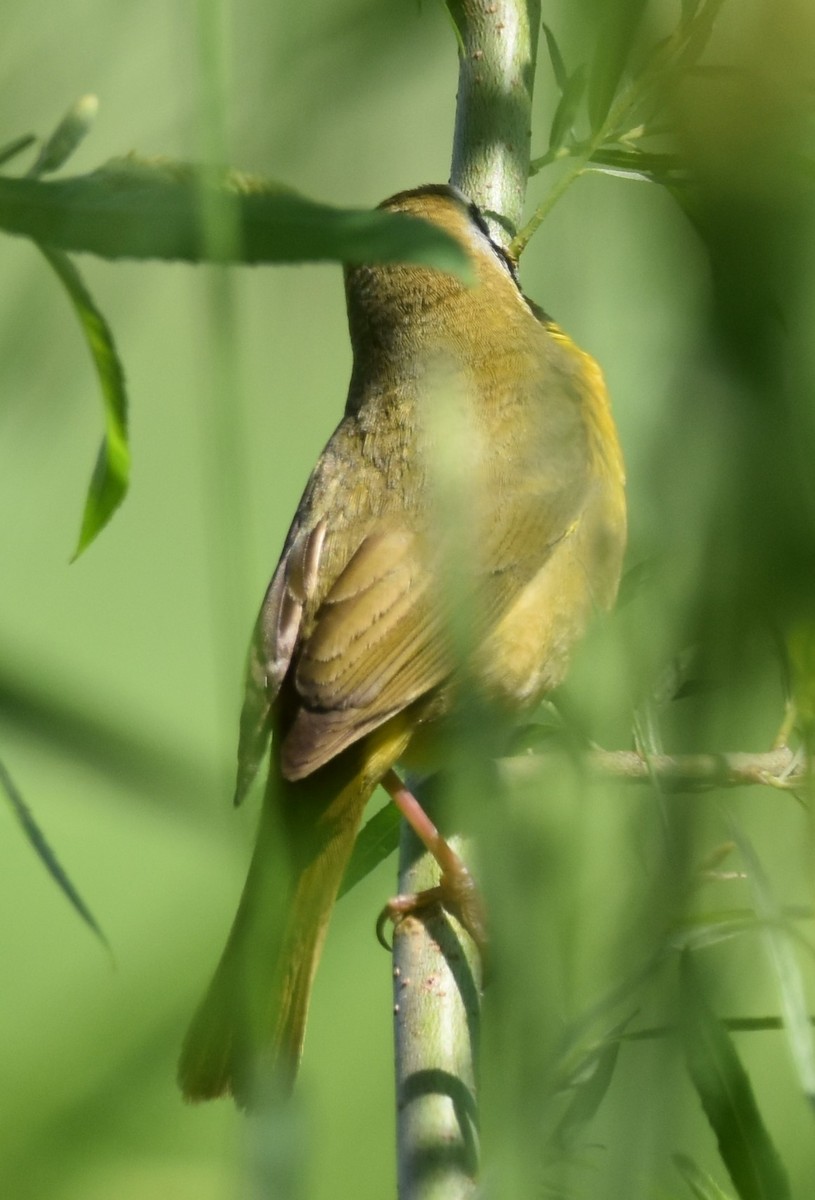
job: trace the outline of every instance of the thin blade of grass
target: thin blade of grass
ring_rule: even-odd
[[[603,1043],[592,1047],[582,1063],[577,1068],[571,1086],[572,1098],[553,1135],[553,1140],[560,1150],[566,1151],[576,1135],[595,1115],[607,1093],[613,1078],[625,1030],[633,1018],[632,1014],[611,1030]]]
[[[41,251],[65,287],[85,336],[98,378],[102,394],[105,422],[105,433],[87,495],[78,542],[71,561],[76,559],[91,543],[108,522],[124,498],[128,488],[130,469],[130,454],[127,429],[127,397],[123,370],[109,325],[93,301],[77,269],[64,253],[47,246],[40,246]]]
[[[34,144],[37,140],[35,134],[27,134],[16,138],[0,147],[0,166],[4,166],[8,162]]]
[[[585,92],[587,80],[586,66],[582,65],[576,69],[567,82],[555,111],[550,131],[549,144],[549,151],[553,152],[560,148],[568,135],[572,132],[579,108]]]
[[[543,21],[542,26],[546,40],[549,56],[556,82],[561,93],[565,91],[569,81],[569,76],[561,53],[554,34],[551,28]]]
[[[0,760],[0,786],[21,826],[28,841],[52,878],[81,918],[108,950],[110,950],[108,940],[57,858],[30,810],[3,763]]]
[[[680,958],[680,1032],[689,1074],[717,1140],[721,1157],[741,1200],[792,1200],[786,1172],[761,1116],[748,1076],[725,1029],[708,1005],[703,995],[691,954],[685,951]]]
[[[607,19],[601,24],[598,41],[590,71],[588,85],[588,112],[592,132],[599,130],[605,121],[630,55],[638,26],[645,8],[645,0],[626,0],[621,4],[609,6]]]
[[[368,820],[358,836],[338,894],[341,898],[397,849],[399,841],[400,815],[395,805],[388,803]]]
[[[801,1086],[810,1104],[815,1107],[815,1043],[802,975],[783,913],[776,901],[768,879],[752,844],[744,832],[734,826],[734,837],[746,866],[749,884],[756,914],[762,926],[762,933],[776,980],[785,1030],[793,1061]]]

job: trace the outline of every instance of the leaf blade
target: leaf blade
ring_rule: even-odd
[[[681,1010],[680,1033],[689,1074],[717,1140],[721,1157],[741,1200],[792,1200],[786,1173],[761,1116],[748,1076],[738,1057],[731,1038],[709,1007],[702,993],[691,955],[686,951],[680,958],[680,1000]]]
[[[815,1106],[815,1044],[802,975],[786,925],[784,914],[775,900],[771,887],[754,847],[744,832],[734,827],[733,835],[746,866],[749,884],[756,915],[761,924],[762,932],[777,985],[784,1027],[793,1061],[802,1089],[810,1104]]]
[[[549,137],[549,152],[558,150],[563,144],[567,136],[573,129],[579,108],[585,92],[587,81],[587,72],[584,64],[576,69],[568,80],[554,114]]]
[[[65,254],[48,246],[40,246],[41,251],[63,285],[73,306],[87,343],[100,385],[105,419],[105,432],[87,494],[78,541],[72,558],[72,562],[84,551],[107,524],[127,494],[130,474],[130,455],[127,424],[128,406],[124,372],[109,325],[95,304],[78,271]]]
[[[569,75],[553,31],[546,22],[541,22],[546,41],[550,60],[557,85],[561,93],[566,89],[569,79]]]
[[[388,803],[368,820],[358,836],[338,894],[340,898],[354,887],[392,853],[397,849],[399,839],[400,815],[395,805]]]
[[[592,132],[598,131],[605,122],[631,52],[633,41],[644,11],[646,0],[626,0],[621,4],[609,6],[607,19],[602,23],[588,82],[588,110]]]
[[[359,209],[342,209],[313,201],[272,182],[231,172],[205,172],[188,163],[167,161],[149,162],[131,158],[114,160],[90,174],[55,180],[0,177],[0,229],[69,252],[92,253],[108,259],[155,259],[195,263],[210,261],[250,263],[335,261],[346,262],[411,262],[435,267],[469,282],[473,278],[470,260],[460,243],[439,228],[408,214]],[[210,205],[223,201],[234,206],[236,239],[222,247],[208,241],[203,215]]]
[[[28,841],[52,878],[80,917],[109,951],[110,945],[102,930],[59,861],[2,761],[0,761],[0,789],[5,795]]]

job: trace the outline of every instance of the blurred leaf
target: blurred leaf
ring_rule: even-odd
[[[780,1031],[783,1027],[781,1018],[777,1016],[762,1016],[760,1017],[747,1017],[721,1018],[721,1024],[727,1032],[744,1034],[774,1032]],[[661,1039],[676,1032],[675,1026],[663,1025],[642,1028],[620,1035],[620,1040],[624,1042],[631,1042]]]
[[[697,1200],[732,1200],[730,1194],[724,1191],[710,1174],[699,1167],[689,1156],[679,1153],[674,1153],[671,1158],[693,1193]]]
[[[630,55],[637,29],[644,11],[646,0],[622,0],[624,2],[608,6],[606,18],[601,26],[588,83],[588,112],[592,132],[599,130],[605,121]]]
[[[0,716],[5,725],[66,757],[69,761],[87,763],[93,770],[103,772],[118,785],[110,794],[117,797],[123,784],[134,787],[140,792],[139,800],[159,800],[163,808],[173,804],[196,806],[200,812],[200,796],[214,793],[217,785],[198,755],[187,753],[164,731],[153,739],[146,730],[144,721],[131,711],[123,712],[121,698],[112,692],[95,700],[90,689],[56,675],[51,662],[45,663],[29,656],[29,668],[25,676],[16,677],[8,668],[9,656],[0,645]],[[74,702],[62,698],[72,692],[77,696]],[[32,680],[43,681],[38,687]]]
[[[48,872],[81,918],[105,946],[110,949],[107,939],[58,860],[9,774],[3,763],[0,760],[0,785],[10,804],[30,844]]]
[[[568,73],[554,34],[551,28],[543,21],[542,26],[545,35],[549,56],[556,82],[562,94],[568,86],[569,78]]]
[[[681,0],[681,10],[682,14],[681,19],[683,25],[690,24],[696,16],[701,0]]]
[[[722,915],[708,914],[703,917],[688,919],[669,934],[669,943],[673,949],[679,950],[702,949],[729,940],[746,932],[755,930],[758,923],[754,913],[749,910],[733,910],[733,915]]]
[[[400,814],[395,805],[387,802],[365,825],[358,836],[338,896],[346,894],[391,854],[397,849],[399,840]]]
[[[643,150],[602,146],[592,154],[588,169],[604,173],[631,177],[668,186],[683,182],[687,176],[687,169],[681,157],[675,154],[650,152]]]
[[[574,72],[568,81],[555,111],[549,135],[549,152],[559,149],[567,136],[572,130],[585,91],[587,79],[587,73],[585,65],[581,65]]]
[[[804,1092],[811,1105],[815,1105],[815,1043],[802,975],[782,912],[775,900],[768,880],[752,844],[745,833],[734,827],[734,836],[747,869],[750,888],[756,913],[762,924],[762,929],[778,987],[784,1025],[794,1065]]]
[[[681,1036],[688,1070],[709,1122],[716,1136],[721,1156],[741,1200],[792,1200],[786,1173],[761,1117],[748,1076],[738,1057],[731,1039],[704,999],[691,953],[685,951],[680,959],[680,986]]]
[[[684,950],[705,948],[748,932],[763,930],[770,924],[763,921],[750,909],[731,909],[687,918],[674,928],[669,935],[669,943],[672,948]],[[783,920],[811,921],[815,915],[811,909],[803,907],[784,910]]]
[[[67,291],[85,336],[101,387],[105,419],[105,435],[97,459],[86,501],[78,543],[73,556],[73,561],[82,553],[106,524],[125,496],[129,484],[130,456],[127,433],[127,400],[123,371],[108,324],[94,303],[77,270],[65,254],[41,245],[42,252]]]
[[[59,169],[70,157],[91,129],[98,111],[98,98],[90,94],[82,97],[72,105],[50,137],[45,141],[36,160],[28,172],[28,176],[33,178]]]
[[[35,143],[37,139],[34,134],[27,134],[14,139],[0,148],[0,166],[2,166]]]
[[[633,1018],[632,1014],[610,1031],[605,1041],[591,1048],[573,1075],[568,1086],[572,1092],[572,1099],[566,1111],[554,1131],[553,1140],[561,1150],[566,1150],[576,1134],[594,1117],[609,1089],[614,1073],[625,1029]]]
[[[680,56],[680,64],[685,68],[694,64],[706,49],[714,28],[715,22],[724,0],[709,0],[696,12],[690,25],[686,42]]]
[[[469,280],[473,270],[462,245],[439,228],[405,214],[337,208],[311,201],[271,182],[229,171],[205,172],[191,164],[159,160],[150,162],[131,157],[113,160],[90,174],[54,181],[0,177],[0,228],[67,251],[88,252],[112,259],[131,258],[191,261],[290,262],[333,260],[348,262],[413,262],[427,264]],[[211,206],[227,201],[233,206],[238,247],[209,246],[203,216]]]

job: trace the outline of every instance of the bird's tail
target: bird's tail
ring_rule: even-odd
[[[332,909],[353,845],[366,803],[383,772],[396,758],[407,738],[398,737],[380,742],[372,756],[363,743],[352,747],[312,775],[295,783],[282,779],[273,769],[264,800],[258,837],[239,908],[218,967],[184,1041],[177,1073],[185,1098],[196,1101],[231,1093],[242,1107],[251,1107],[271,1087],[286,1089],[292,1086],[302,1050],[310,993]]]

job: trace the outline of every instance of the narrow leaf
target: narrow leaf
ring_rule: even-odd
[[[388,803],[373,816],[368,821],[359,834],[339,892],[339,896],[346,894],[392,853],[397,849],[399,838],[400,815],[395,805]]]
[[[786,1173],[761,1117],[748,1076],[739,1059],[731,1039],[703,998],[692,956],[686,951],[680,958],[681,1035],[688,1071],[717,1140],[720,1153],[740,1200],[792,1200]]]
[[[696,63],[706,49],[713,31],[715,23],[724,0],[708,0],[695,15],[689,29],[687,40],[680,56],[680,65],[684,68]]]
[[[690,24],[694,19],[698,10],[701,0],[681,0],[681,23],[684,25]]]
[[[550,131],[549,144],[550,152],[560,148],[568,135],[572,132],[579,108],[585,92],[587,77],[586,66],[582,65],[576,69],[568,81],[555,111]]]
[[[553,1139],[561,1150],[567,1151],[576,1134],[594,1117],[609,1089],[615,1070],[624,1032],[634,1014],[612,1029],[604,1042],[591,1048],[587,1056],[574,1074],[571,1086],[572,1098],[553,1135]]]
[[[132,158],[114,160],[90,174],[49,181],[0,177],[0,228],[69,252],[90,252],[109,259],[150,259],[257,263],[336,260],[343,262],[414,262],[432,266],[468,281],[473,277],[471,263],[460,243],[437,227],[407,214],[337,208],[311,201],[269,181],[228,171],[206,172],[190,164],[166,161],[147,162]],[[232,206],[236,236],[214,246],[207,236],[205,214],[225,201]]]
[[[675,1153],[672,1157],[674,1163],[693,1193],[697,1200],[732,1200],[730,1194],[724,1191],[710,1174],[699,1167],[690,1157],[680,1153]]]
[[[624,2],[608,6],[606,19],[602,24],[588,82],[588,110],[592,132],[599,130],[606,120],[632,49],[636,32],[644,11],[646,0],[622,0]]]
[[[31,178],[55,171],[66,162],[91,129],[98,111],[98,98],[90,94],[82,97],[73,104],[49,138],[45,141],[35,162],[27,173]]]
[[[61,865],[4,765],[0,761],[0,787],[7,798],[30,844],[48,872],[81,918],[109,950],[109,944],[103,932]]]
[[[565,91],[569,80],[568,73],[554,34],[551,28],[543,21],[542,26],[545,35],[549,56],[556,82],[561,93]]]
[[[744,833],[734,827],[734,836],[747,869],[749,883],[756,914],[762,924],[762,935],[765,940],[778,989],[784,1025],[794,1064],[802,1088],[810,1103],[815,1105],[815,1044],[802,975],[783,913],[776,901],[771,887],[752,844]]]
[[[129,484],[130,458],[127,431],[127,399],[123,369],[117,353],[110,327],[94,303],[76,268],[63,252],[41,245],[41,250],[67,291],[85,336],[101,387],[105,421],[105,433],[97,458],[86,500],[78,542],[73,556],[74,560],[83,552],[107,523],[125,496]]]
[[[23,135],[0,147],[0,166],[2,166],[35,143],[37,139],[32,133],[28,135]]]

